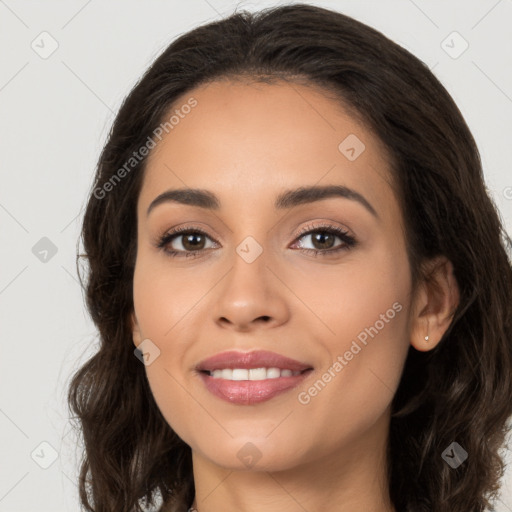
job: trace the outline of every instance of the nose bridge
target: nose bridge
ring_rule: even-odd
[[[248,200],[243,204],[238,204],[238,218],[232,227],[232,236],[234,255],[233,253],[231,263],[233,267],[230,274],[236,275],[237,279],[244,279],[244,273],[250,281],[258,276],[262,277],[267,269],[265,267],[268,262],[270,237],[273,232],[265,232],[268,228],[266,223],[261,215],[255,215],[255,205]]]
[[[246,297],[252,301],[259,300],[260,296],[264,296],[268,293],[269,281],[269,273],[266,267],[268,262],[268,255],[262,244],[258,242],[250,235],[235,247],[235,253],[233,256],[231,270],[227,277],[225,293],[235,294],[241,298]]]
[[[231,267],[218,290],[215,308],[215,321],[229,321],[229,323],[245,329],[252,321],[263,317],[267,320],[271,319],[279,323],[283,321],[287,313],[287,308],[281,284],[267,267],[267,264],[272,265],[269,259],[270,252],[253,236],[246,236],[235,248],[231,263]]]

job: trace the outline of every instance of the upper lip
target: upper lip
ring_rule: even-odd
[[[202,361],[196,366],[196,370],[201,371],[212,371],[216,369],[233,369],[238,368],[242,369],[267,368],[271,368],[288,369],[294,371],[302,371],[312,368],[311,365],[289,358],[274,352],[261,350],[251,352],[227,351],[217,354]]]

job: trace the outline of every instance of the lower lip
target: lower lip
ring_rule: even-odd
[[[231,403],[243,405],[250,405],[266,401],[277,395],[296,387],[313,371],[310,369],[296,376],[284,377],[254,381],[235,381],[219,378],[215,378],[205,373],[200,372],[200,375],[208,390],[213,394],[222,399]]]

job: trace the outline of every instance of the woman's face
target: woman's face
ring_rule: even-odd
[[[225,468],[287,469],[332,454],[356,456],[386,438],[391,402],[398,386],[409,345],[411,302],[411,279],[404,238],[402,215],[390,184],[390,166],[380,141],[320,90],[296,84],[246,84],[223,81],[200,87],[183,96],[173,107],[176,117],[150,155],[138,203],[138,245],[134,279],[133,339],[136,346],[143,342],[148,379],[157,404],[168,423],[197,455]],[[243,361],[230,365],[236,369],[229,380],[229,371],[208,376],[196,369],[208,357],[230,350],[242,352],[269,351],[297,361],[311,369],[297,376],[243,371]],[[148,211],[152,202],[164,192],[195,188],[217,199],[196,204],[191,194],[175,200],[162,198]],[[165,247],[157,247],[161,238],[177,227],[190,231],[167,239]],[[340,194],[322,194],[322,187],[335,186]],[[297,194],[293,191],[320,187],[318,193]],[[267,361],[264,366],[287,366],[279,361]],[[227,362],[209,365],[221,370],[230,366]]]

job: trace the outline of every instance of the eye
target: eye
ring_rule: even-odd
[[[177,228],[163,235],[158,242],[157,247],[165,251],[171,257],[192,257],[205,250],[205,245],[206,241],[211,239],[205,232],[200,229],[192,227],[186,227],[184,228]],[[173,247],[173,244],[178,240],[177,247]]]
[[[315,255],[329,255],[343,250],[347,250],[355,246],[357,242],[348,232],[339,227],[328,224],[326,225],[312,226],[308,226],[302,229],[297,239],[305,239],[309,238],[314,248],[304,247],[304,242],[299,244],[299,249],[306,252],[310,252]],[[340,239],[342,243],[335,246],[335,238]]]
[[[299,243],[298,249],[306,253],[311,253],[315,256],[320,255],[324,256],[331,255],[340,251],[348,250],[357,244],[356,239],[343,229],[332,225],[328,224],[315,226],[309,225],[302,229],[296,239],[298,240],[310,238],[313,248],[304,247],[304,242]],[[171,257],[195,257],[209,249],[215,248],[219,244],[211,238],[202,230],[197,227],[186,227],[176,228],[171,231],[164,234],[157,242],[157,247],[162,250]],[[342,243],[335,246],[335,241],[337,237]],[[206,246],[207,241],[213,241],[213,246]]]

